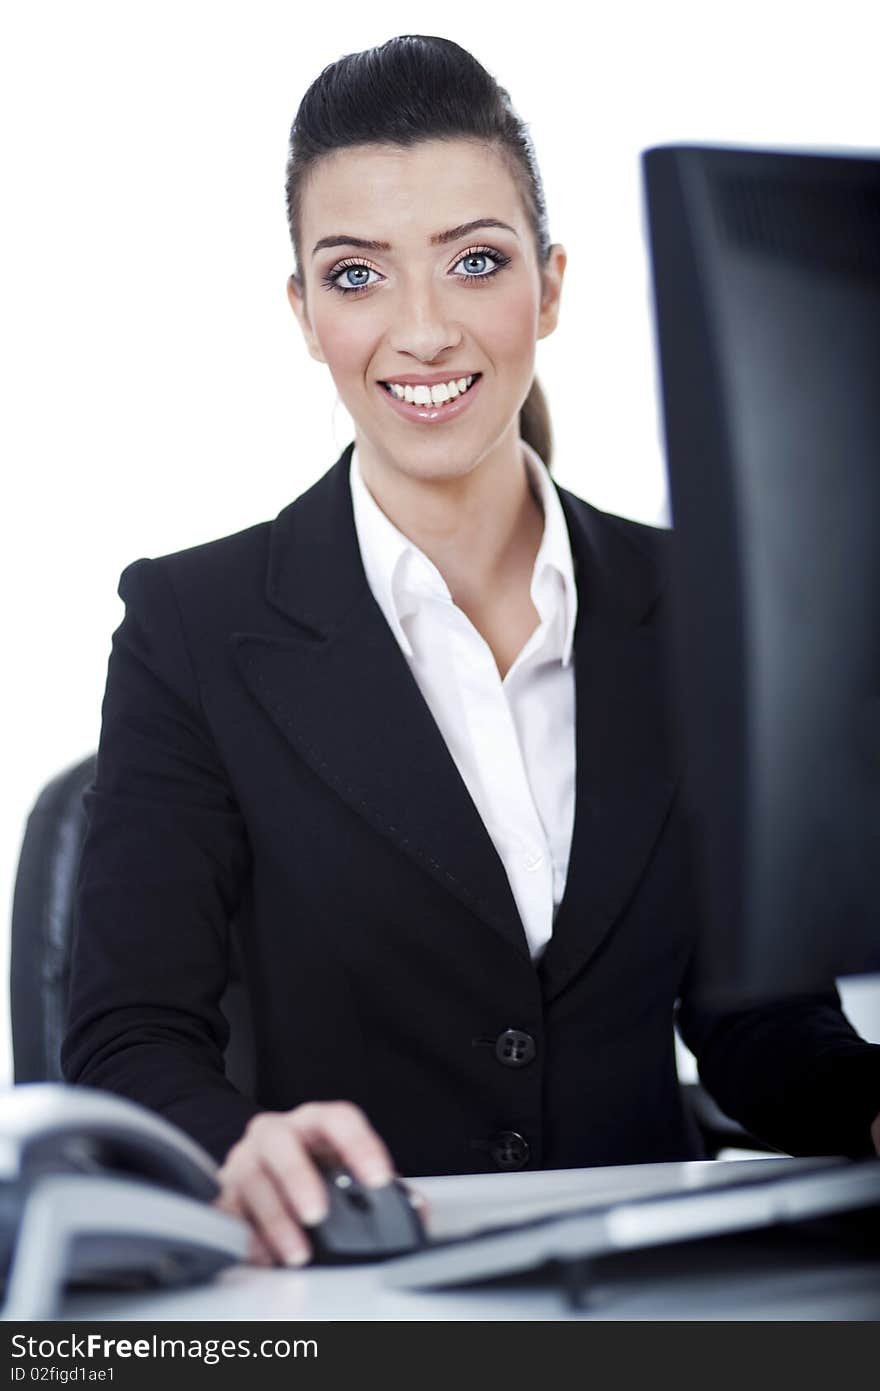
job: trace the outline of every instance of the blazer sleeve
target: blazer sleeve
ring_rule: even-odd
[[[229,1028],[219,1006],[229,971],[229,926],[250,868],[245,827],[204,715],[174,592],[161,560],[138,560],[124,570],[118,587],[127,612],[113,636],[103,707],[96,777],[85,798],[88,821],[75,900],[68,1024],[60,1058],[66,1080],[119,1093],[153,1109],[183,1128],[220,1161],[259,1108],[225,1079],[223,1059]]]
[[[715,1011],[684,994],[678,1004],[677,1025],[683,1041],[695,1055],[701,1080],[723,1110],[768,1145],[791,1155],[843,1155],[856,1158],[875,1154],[869,1128],[880,1111],[880,1047],[861,1039],[843,1013],[838,989],[832,984],[826,990],[731,1011]]]

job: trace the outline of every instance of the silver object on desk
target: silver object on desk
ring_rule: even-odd
[[[733,1171],[708,1165],[702,1174],[678,1164],[645,1166],[644,1191],[621,1169],[623,1192],[617,1197],[612,1190],[591,1196],[586,1188],[581,1199],[569,1193],[566,1210],[540,1213],[533,1203],[531,1215],[514,1222],[475,1220],[473,1232],[436,1240],[420,1252],[390,1262],[382,1268],[385,1283],[398,1290],[437,1287],[517,1273],[553,1263],[578,1267],[586,1275],[588,1262],[611,1254],[826,1217],[862,1209],[880,1210],[880,1162],[875,1159],[856,1161],[833,1158],[805,1159],[774,1158],[737,1164]]]
[[[193,1283],[247,1257],[248,1225],[209,1206],[217,1193],[216,1166],[210,1156],[177,1128],[129,1100],[90,1089],[34,1083],[13,1088],[0,1097],[0,1277],[6,1272],[3,1320],[45,1319],[54,1316],[64,1286],[71,1281],[133,1286]]]

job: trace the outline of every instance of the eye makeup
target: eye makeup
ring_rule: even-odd
[[[335,263],[321,278],[322,287],[346,296],[357,296],[372,288],[378,281],[367,281],[360,285],[342,284],[342,278],[348,270],[364,270],[382,276],[376,267],[362,257],[349,257]],[[453,277],[471,284],[480,284],[491,280],[510,264],[512,258],[496,248],[485,246],[474,246],[461,253],[453,264],[453,269],[468,259],[489,260],[495,263],[492,269],[474,274],[461,273]]]

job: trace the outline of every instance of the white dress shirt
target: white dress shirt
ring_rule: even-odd
[[[534,566],[529,593],[541,620],[502,680],[489,645],[453,600],[443,577],[425,553],[401,533],[379,507],[363,480],[356,447],[351,458],[350,483],[358,541],[368,583],[402,651],[505,868],[533,958],[539,957],[551,935],[555,913],[564,893],[573,827],[575,800],[575,689],[571,647],[578,603],[569,537],[560,499],[539,455],[521,440],[525,465],[544,513],[544,531]]]

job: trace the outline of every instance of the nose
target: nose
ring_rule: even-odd
[[[429,364],[445,350],[457,348],[462,340],[462,331],[448,312],[449,307],[440,288],[430,283],[413,283],[403,289],[395,299],[393,325],[389,335],[389,344],[394,351],[414,357]]]

